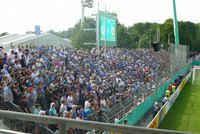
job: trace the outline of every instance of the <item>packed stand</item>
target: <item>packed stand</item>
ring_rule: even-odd
[[[0,77],[1,81],[0,84],[1,92],[4,96],[5,102],[13,102],[25,112],[41,115],[58,116],[60,117],[85,120],[102,121],[102,112],[106,111],[113,106],[126,98],[135,94],[143,88],[149,82],[155,83],[157,76],[161,79],[167,79],[167,72],[169,71],[169,67],[167,59],[167,53],[164,52],[156,53],[151,50],[143,49],[131,50],[125,49],[109,48],[107,55],[98,54],[94,48],[91,52],[83,50],[78,50],[74,48],[69,48],[65,49],[41,46],[37,48],[31,47],[17,46],[16,50],[13,45],[8,52],[4,51],[3,47],[0,47],[0,66],[1,72]],[[49,125],[52,130],[56,129],[54,125]]]

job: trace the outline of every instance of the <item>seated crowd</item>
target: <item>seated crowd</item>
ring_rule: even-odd
[[[99,121],[102,121],[102,112],[106,111],[113,106],[128,97],[133,95],[139,91],[148,83],[151,82],[155,83],[157,75],[158,77],[163,78],[167,76],[168,66],[167,55],[164,51],[160,53],[154,53],[153,50],[147,49],[139,49],[133,50],[114,48],[109,48],[106,55],[98,54],[94,48],[91,52],[83,50],[78,50],[74,48],[65,48],[67,49],[41,46],[40,47],[18,46],[15,49],[13,46],[6,52],[3,47],[0,47],[0,92],[3,94],[5,103],[8,102],[12,102],[21,108],[24,112],[42,115],[45,114],[51,116],[57,116],[65,118],[79,119]],[[161,71],[157,72],[158,66]]]

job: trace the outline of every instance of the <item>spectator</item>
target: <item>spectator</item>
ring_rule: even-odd
[[[23,95],[22,100],[21,100],[19,105],[22,110],[27,113],[31,113],[31,112],[28,106],[28,99],[26,95]]]
[[[41,115],[40,112],[41,108],[39,104],[35,104],[34,112],[33,113],[37,115]]]
[[[61,105],[59,110],[59,114],[62,118],[64,115],[64,111],[67,110],[67,102],[65,98],[64,97],[61,101]]]
[[[9,86],[10,86],[10,83],[7,84],[7,82],[3,82],[3,89],[4,101],[5,103],[8,102],[12,103],[13,101],[13,95],[11,90]]]
[[[24,55],[19,56],[22,58],[20,58],[21,60],[20,61],[22,68],[26,67],[26,61]]]
[[[154,118],[159,110],[160,109],[159,104],[158,102],[155,102],[153,108],[153,118]]]
[[[71,116],[72,114],[72,119],[76,119],[77,117],[77,110],[76,112],[77,108],[77,105],[73,105],[71,110],[70,111]]]
[[[168,88],[166,91],[166,97],[169,98],[171,94],[170,90]]]
[[[55,103],[53,101],[50,106],[49,112],[49,116],[58,116],[57,112],[55,108]]]
[[[33,90],[33,87],[29,87],[27,95],[28,103],[29,110],[31,111],[32,114],[34,112],[35,98],[33,92],[34,88]]]
[[[70,91],[67,98],[67,111],[70,111],[72,109],[73,101],[72,93]]]
[[[166,96],[162,99],[162,103],[163,105],[167,102],[168,98]]]
[[[14,103],[18,103],[25,112],[33,112],[33,107],[36,102],[41,106],[41,109],[46,111],[50,108],[49,112],[45,112],[51,116],[57,116],[57,111],[59,111],[59,115],[65,115],[66,111],[66,104],[67,106],[67,117],[79,119],[96,120],[102,121],[102,112],[107,111],[113,106],[129,97],[138,95],[137,98],[141,98],[140,93],[144,91],[142,90],[145,85],[150,89],[155,87],[155,79],[159,74],[163,79],[167,76],[165,74],[168,70],[168,63],[165,59],[167,54],[163,52],[156,55],[152,50],[142,49],[131,50],[114,48],[108,48],[108,53],[104,56],[100,56],[93,50],[91,55],[89,52],[72,48],[68,49],[58,49],[51,47],[47,47],[41,46],[37,48],[18,46],[16,52],[13,48],[5,56],[3,49],[0,47],[0,59],[1,79],[7,83],[10,82],[12,86],[8,86],[11,90],[13,95]],[[159,65],[163,73],[158,73],[156,72],[157,58],[158,55],[160,58]],[[50,103],[55,102],[55,107],[51,108]],[[138,99],[138,105],[145,99]],[[151,93],[145,93],[146,96],[142,98],[147,97]],[[73,109],[73,105],[77,105],[76,110]],[[26,90],[31,88],[29,87],[33,87],[33,90]],[[67,101],[62,101],[64,99]]]
[[[53,101],[50,106],[49,112],[49,116],[58,116],[57,112],[55,108],[55,104]],[[57,129],[57,125],[53,124],[49,124],[49,128],[53,131],[55,132]]]
[[[176,87],[173,83],[172,88],[172,94],[176,91]]]
[[[123,123],[124,125],[128,125],[128,120],[124,120]]]
[[[116,117],[114,121],[114,124],[118,124],[120,120],[119,121],[119,117]]]

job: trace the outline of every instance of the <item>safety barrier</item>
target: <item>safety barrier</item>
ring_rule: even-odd
[[[0,130],[0,134],[28,134],[26,133],[18,132],[9,130],[1,129]]]
[[[142,93],[140,92],[135,96],[131,96],[125,99],[121,102],[120,102],[112,107],[107,111],[103,112],[102,116],[103,116],[104,121],[109,122],[113,122],[115,117],[117,116],[120,117],[118,116],[123,116],[124,113],[128,110],[135,105],[137,99],[138,100],[142,95]]]
[[[39,116],[37,115],[24,113],[0,110],[0,117],[4,118],[15,119],[15,120],[30,121],[40,123],[59,124],[59,134],[66,134],[68,128],[74,128],[88,130],[103,130],[111,132],[112,131],[116,131],[121,133],[122,134],[165,134],[193,134],[189,132],[182,132],[169,130],[153,129],[137,127],[133,126],[117,125],[109,123],[105,123],[89,121],[81,120],[68,119],[64,118],[47,116]]]
[[[44,134],[42,133],[49,134],[54,134],[54,132],[47,128],[45,125],[41,124],[37,125],[33,122],[30,121],[30,122],[18,120],[6,118],[3,118],[3,122],[6,126],[12,130],[18,131],[22,132],[35,133],[36,128],[37,129],[37,133],[40,134]],[[4,102],[4,98],[2,94],[0,94],[0,109],[5,110],[20,112],[22,112],[24,111],[19,108],[13,103],[8,102]]]

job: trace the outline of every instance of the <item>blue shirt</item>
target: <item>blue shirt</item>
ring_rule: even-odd
[[[57,112],[55,108],[50,108],[49,112],[49,116],[57,116]]]

